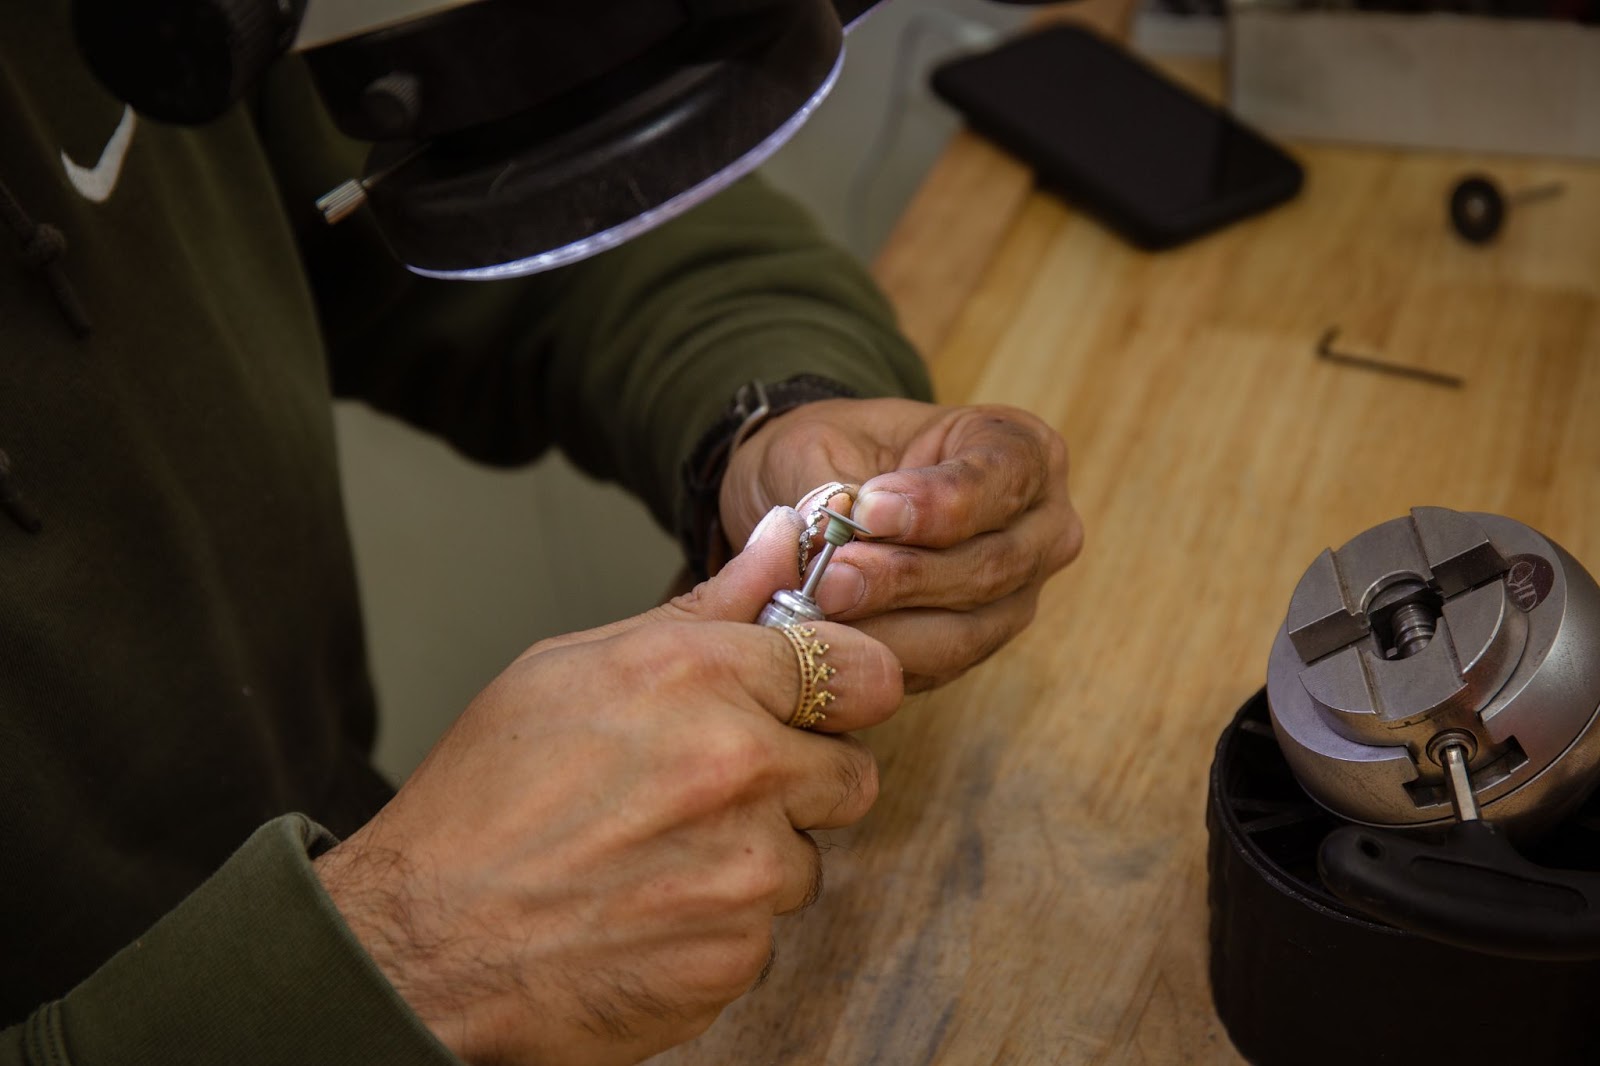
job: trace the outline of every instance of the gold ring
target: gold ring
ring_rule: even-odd
[[[836,698],[834,693],[821,686],[835,675],[837,671],[822,659],[831,646],[817,640],[814,627],[790,624],[779,627],[796,652],[800,673],[800,689],[795,708],[785,724],[798,729],[811,729],[826,718],[823,708]]]

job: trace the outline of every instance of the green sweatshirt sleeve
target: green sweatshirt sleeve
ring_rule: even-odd
[[[747,179],[684,216],[599,257],[547,274],[495,282],[450,282],[417,277],[393,261],[367,211],[329,228],[312,208],[316,196],[359,171],[362,151],[332,128],[303,69],[288,63],[276,75],[256,107],[257,124],[295,224],[329,347],[335,388],[442,436],[473,458],[497,464],[523,463],[554,443],[590,473],[629,487],[671,529],[681,505],[681,464],[743,383],[811,373],[833,378],[864,396],[930,397],[931,388],[921,360],[897,329],[891,309],[858,262],[825,239],[801,210],[758,179]]]
[[[311,858],[335,843],[330,835],[301,815],[287,815],[265,825],[186,900],[59,1001],[44,1005],[20,1024],[0,1032],[0,1065],[31,1066],[176,1066],[226,1063],[232,1066],[335,1063],[395,1066],[460,1066],[392,988],[346,926],[312,869]]]

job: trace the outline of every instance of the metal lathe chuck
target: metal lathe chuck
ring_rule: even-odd
[[[1549,825],[1577,806],[1594,786],[1600,764],[1600,586],[1569,554],[1533,529],[1509,518],[1428,507],[1371,528],[1335,551],[1323,551],[1301,578],[1270,654],[1266,689],[1274,732],[1296,778],[1315,801],[1343,819],[1378,827],[1412,827],[1483,816],[1519,836]]]
[[[1600,1062],[1600,792],[1593,787],[1600,774],[1600,587],[1569,554],[1527,525],[1499,516],[1420,507],[1321,554],[1300,578],[1270,652],[1265,687],[1241,706],[1216,743],[1207,797],[1210,976],[1216,1011],[1238,1049],[1256,1066],[1340,1066],[1371,1062],[1530,1063],[1583,1066]]]

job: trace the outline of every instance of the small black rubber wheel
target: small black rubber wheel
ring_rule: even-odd
[[[1492,241],[1503,225],[1507,210],[1505,197],[1494,183],[1485,177],[1474,175],[1460,180],[1452,191],[1449,204],[1449,214],[1452,227],[1464,239],[1476,245]]]

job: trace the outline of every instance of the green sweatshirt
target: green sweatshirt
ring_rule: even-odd
[[[677,471],[741,383],[821,373],[869,395],[928,395],[926,376],[863,272],[762,184],[747,181],[689,216],[591,261],[546,276],[484,284],[426,281],[393,263],[366,217],[327,228],[311,207],[315,197],[358,171],[362,151],[332,131],[299,64],[283,63],[250,106],[193,131],[134,119],[85,72],[71,44],[64,1],[5,2],[0,46],[0,224],[0,320],[0,788],[0,1028],[0,1063],[417,1063],[451,1061],[375,970],[320,889],[309,859],[368,819],[390,792],[368,761],[375,717],[335,461],[331,403],[335,394],[361,398],[490,463],[523,463],[556,444],[589,471],[637,491],[665,523],[683,506]],[[85,337],[74,326],[78,302],[94,326]]]

